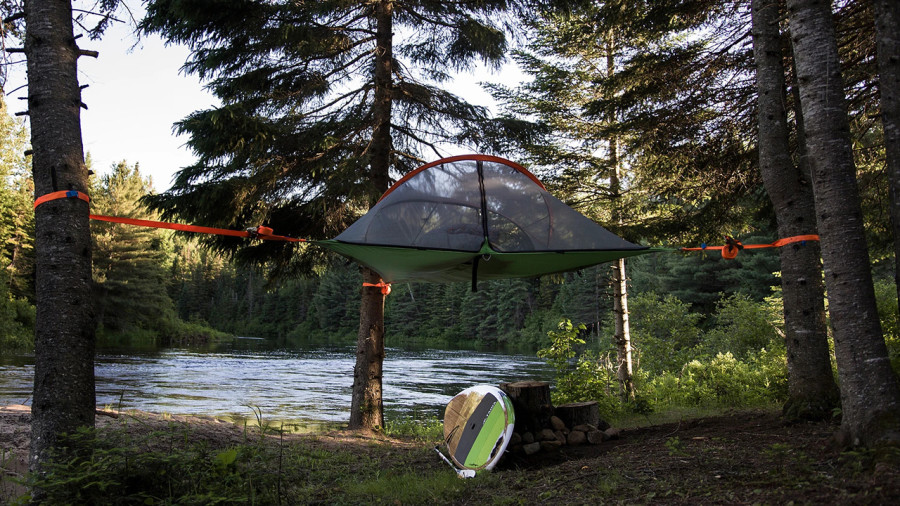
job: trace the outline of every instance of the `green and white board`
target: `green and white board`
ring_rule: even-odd
[[[515,417],[511,401],[503,391],[491,385],[477,385],[464,390],[451,399],[446,408],[444,419],[444,438],[450,457],[456,465],[462,469],[475,471],[492,469],[500,459],[505,451],[513,432]]]

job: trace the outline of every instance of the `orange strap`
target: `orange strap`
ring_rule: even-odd
[[[703,243],[700,247],[688,248],[681,248],[681,251],[692,251],[721,250],[723,258],[728,259],[732,259],[736,257],[739,250],[744,249],[755,249],[779,247],[798,242],[815,241],[819,241],[819,236],[814,234],[795,236],[779,239],[773,243],[744,245],[730,237],[726,236],[726,244],[722,246],[708,246]]]
[[[140,219],[96,215],[90,214],[90,219],[101,221],[156,228],[168,229],[189,232],[231,236],[267,240],[275,240],[291,242],[306,242],[305,239],[294,238],[272,234],[273,230],[268,227],[261,226],[244,230],[236,230],[172,223]]]
[[[90,201],[89,196],[79,191],[70,190],[68,191],[59,191],[46,194],[36,199],[34,203],[34,208],[37,208],[41,204],[53,200],[68,198],[76,198],[88,202]]]
[[[378,283],[368,283],[364,282],[362,285],[366,287],[381,287],[381,293],[386,296],[391,293],[391,284],[381,281]]]

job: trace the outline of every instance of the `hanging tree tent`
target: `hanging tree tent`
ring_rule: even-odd
[[[534,175],[515,163],[498,157],[483,155],[463,155],[439,160],[425,165],[406,175],[387,191],[371,210],[334,239],[314,242],[375,270],[387,283],[414,280],[448,282],[489,279],[528,277],[575,270],[620,258],[661,251],[628,242],[605,229],[552,196]]]

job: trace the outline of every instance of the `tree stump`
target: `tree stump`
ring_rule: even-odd
[[[536,381],[523,381],[511,383],[501,383],[500,388],[509,396],[514,408],[516,421],[515,426],[515,432],[528,432],[539,433],[542,429],[550,427],[550,418],[553,414],[553,408],[550,398],[550,388],[549,383]]]
[[[570,428],[580,425],[589,425],[601,430],[610,427],[604,421],[600,419],[599,408],[596,401],[572,403],[557,406],[555,409],[555,415],[561,419]]]

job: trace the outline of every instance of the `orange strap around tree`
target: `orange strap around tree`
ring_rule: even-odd
[[[738,241],[728,236],[725,237],[726,244],[721,246],[708,246],[703,243],[700,247],[686,248],[681,248],[681,251],[694,251],[721,250],[722,257],[726,259],[732,259],[736,257],[739,250],[744,249],[755,249],[781,247],[790,244],[799,242],[803,243],[807,241],[819,241],[819,236],[813,234],[795,236],[779,239],[772,243],[764,244],[753,244],[745,245]]]
[[[46,194],[36,199],[34,203],[34,208],[37,208],[41,204],[53,200],[68,198],[76,198],[88,202],[90,201],[89,196],[81,192],[73,190],[67,191],[59,191]]]
[[[291,242],[306,242],[306,240],[273,234],[273,230],[268,227],[260,226],[249,228],[245,230],[236,230],[163,222],[159,221],[89,214],[89,218],[93,220],[147,227],[175,230],[189,232],[249,238],[253,239],[272,240]],[[34,208],[48,201],[66,198],[76,198],[86,202],[90,202],[89,196],[81,192],[71,190],[69,191],[59,191],[46,194],[36,199],[34,203]]]
[[[381,293],[386,296],[391,293],[391,284],[381,281],[378,283],[368,283],[364,282],[362,285],[365,287],[377,287],[381,288]]]

